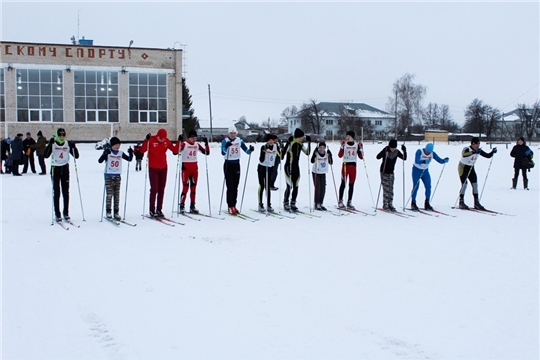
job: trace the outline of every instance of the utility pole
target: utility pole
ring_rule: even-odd
[[[210,119],[210,141],[214,140],[213,139],[213,135],[212,120],[212,114],[211,101],[211,97],[210,84],[208,84],[209,101]]]

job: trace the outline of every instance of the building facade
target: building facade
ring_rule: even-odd
[[[182,132],[182,50],[101,46],[94,46],[90,40],[80,40],[78,44],[56,44],[0,42],[0,117],[2,138],[29,131],[34,136],[40,129],[46,137],[51,137],[59,126],[65,128],[69,138],[76,141],[97,141],[109,136],[117,136],[123,141],[141,141],[147,133],[156,133],[159,128],[165,128],[172,140]]]

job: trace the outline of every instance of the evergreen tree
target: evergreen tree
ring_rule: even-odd
[[[198,118],[194,116],[194,110],[192,107],[192,101],[189,89],[186,84],[185,78],[183,76],[182,81],[182,105],[183,109],[181,110],[187,109],[189,113],[189,118],[183,120],[183,131],[185,135],[190,130],[199,128]]]

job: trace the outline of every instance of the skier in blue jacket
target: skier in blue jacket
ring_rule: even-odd
[[[411,206],[412,210],[418,211],[419,209],[416,203],[416,197],[419,187],[420,179],[423,183],[425,188],[425,197],[424,210],[433,210],[433,208],[430,204],[429,201],[431,194],[431,179],[428,167],[432,159],[435,159],[438,163],[443,164],[447,163],[450,159],[447,157],[442,159],[433,151],[434,147],[433,143],[428,143],[424,149],[417,149],[415,156],[415,160],[412,169],[412,177],[414,186],[411,195],[412,199]]]

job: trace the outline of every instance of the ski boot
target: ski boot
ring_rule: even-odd
[[[474,201],[474,208],[478,210],[485,210],[485,207],[482,206],[479,201],[478,196],[475,196]]]
[[[461,194],[459,201],[459,208],[462,209],[467,210],[470,208],[464,203],[464,199],[462,195]]]
[[[114,219],[117,221],[121,221],[122,219],[122,217],[118,214],[120,213],[115,213],[114,215]]]
[[[514,178],[512,180],[512,189],[516,189],[517,185],[517,180],[518,179]]]
[[[296,202],[291,202],[291,206],[290,207],[291,211],[295,212],[299,210],[300,209],[296,206]]]
[[[62,216],[61,218],[60,214],[56,214],[55,217],[55,221],[59,223],[63,222],[62,221]]]
[[[351,201],[349,200],[347,203],[346,209],[349,210],[355,210],[355,207],[353,206]]]
[[[149,212],[149,216],[152,218],[157,218],[157,215],[155,210],[150,210]]]
[[[428,211],[432,211],[434,210],[432,206],[430,205],[429,200],[426,199],[424,205],[424,209]]]
[[[236,208],[232,206],[228,208],[229,215],[230,214],[234,215],[236,214],[235,209]]]
[[[327,208],[321,204],[319,204],[320,206],[320,210],[323,211],[327,211]]]
[[[525,190],[529,190],[528,185],[528,179],[523,179],[524,188]]]
[[[196,209],[195,204],[196,203],[191,203],[190,206],[190,213],[195,214],[199,214],[199,211]]]
[[[263,203],[259,203],[258,207],[258,211],[261,212],[265,212],[265,208]]]
[[[395,207],[394,208],[392,203],[388,203],[388,205],[389,211],[394,212],[396,212],[397,211]]]
[[[382,208],[384,211],[390,211],[390,209],[388,203],[384,202]]]
[[[272,206],[271,205],[270,203],[267,207],[267,211],[270,212],[274,212],[274,210]]]
[[[340,199],[338,203],[338,208],[341,209],[345,209],[345,206],[343,200]]]
[[[284,201],[283,206],[284,210],[289,211],[291,211],[291,206],[290,206],[288,201]]]
[[[411,210],[415,211],[419,211],[419,209],[417,205],[415,200],[412,200],[411,205]]]
[[[271,191],[276,191],[279,189],[277,187],[273,186],[269,189],[271,189]]]
[[[156,209],[155,216],[155,217],[159,219],[163,219],[165,217],[161,210],[162,209],[158,209],[157,211]]]
[[[180,203],[179,206],[180,210],[179,210],[181,214],[184,214],[185,212],[185,205],[184,203]]]
[[[108,219],[112,219],[112,215],[111,211],[107,211],[106,214],[106,218]]]
[[[66,213],[64,213],[63,216],[65,221],[69,222],[70,220],[70,216]]]

